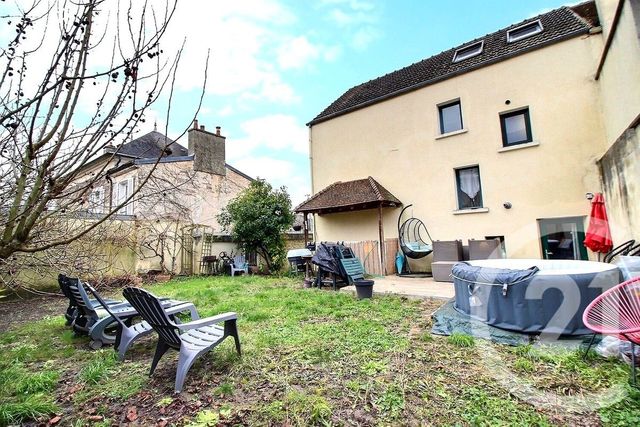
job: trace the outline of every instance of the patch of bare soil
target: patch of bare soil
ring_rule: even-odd
[[[58,296],[37,296],[21,298],[17,298],[10,300],[0,300],[0,333],[5,332],[15,325],[36,321],[48,316],[55,316],[64,314],[67,307],[67,300],[62,295]]]

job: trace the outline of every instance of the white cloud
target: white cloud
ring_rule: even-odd
[[[352,46],[358,50],[362,50],[366,48],[369,44],[375,40],[380,37],[380,32],[373,27],[363,27],[356,31],[352,39]]]
[[[311,40],[308,35],[300,34],[300,28],[296,27],[297,16],[278,0],[260,0],[228,2],[213,2],[200,0],[190,2],[178,8],[165,42],[170,41],[174,50],[187,34],[187,41],[182,60],[181,71],[178,76],[178,87],[182,90],[198,89],[203,81],[204,60],[208,48],[210,51],[209,71],[206,89],[208,94],[225,96],[238,95],[240,99],[258,99],[276,104],[290,104],[299,102],[299,97],[291,85],[287,83],[281,73],[290,70],[303,68],[321,60],[328,61],[335,60],[339,54],[339,49],[324,46]]]
[[[277,56],[278,62],[282,69],[301,68],[311,60],[318,58],[320,55],[319,48],[311,44],[305,36],[299,36],[289,40],[280,46]]]
[[[314,44],[305,36],[299,36],[290,39],[280,45],[277,52],[278,64],[282,70],[293,69],[300,69],[312,64],[316,61],[321,58],[325,61],[330,62],[335,61],[341,53],[340,47],[336,45],[332,46],[321,44]]]
[[[263,82],[262,88],[260,94],[260,98],[274,102],[284,104],[291,104],[299,102],[300,100],[299,96],[295,93],[292,87],[282,81],[279,75],[275,74],[268,75]]]
[[[327,62],[331,62],[336,60],[341,54],[342,53],[342,49],[338,46],[331,46],[329,47],[325,47],[323,50],[323,57]]]
[[[275,185],[277,183],[285,181],[293,176],[294,165],[289,161],[268,157],[245,157],[234,162],[233,165],[237,168],[252,176],[264,179]]]
[[[308,174],[298,174],[294,163],[285,160],[264,156],[259,157],[246,157],[233,162],[233,166],[253,177],[257,177],[264,179],[276,188],[286,186],[294,207],[305,200],[305,196],[310,194],[310,186]]]
[[[347,6],[354,10],[371,10],[375,8],[375,6],[372,2],[360,0],[321,0],[321,5],[340,5]]]
[[[327,15],[327,19],[334,24],[342,29],[344,33],[343,38],[349,41],[350,45],[357,50],[365,49],[369,44],[380,36],[380,31],[377,26],[380,20],[381,12],[372,2],[359,0],[323,0],[320,6],[329,8]]]
[[[302,154],[308,154],[308,131],[305,125],[299,123],[295,117],[281,114],[276,114],[253,119],[245,122],[240,125],[244,135],[229,141],[227,145],[227,156],[231,159],[239,159],[247,156],[259,148],[265,148],[271,150],[289,150],[295,153]]]
[[[226,105],[217,112],[217,115],[221,117],[227,117],[232,115],[235,111],[235,110],[232,106],[228,105]]]

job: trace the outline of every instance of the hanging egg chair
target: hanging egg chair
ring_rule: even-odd
[[[427,256],[433,251],[432,240],[424,223],[418,218],[412,217],[401,223],[403,214],[411,205],[407,205],[401,212],[398,219],[398,233],[399,243],[402,253],[407,257],[413,259],[420,259]],[[424,239],[428,237],[428,242]]]

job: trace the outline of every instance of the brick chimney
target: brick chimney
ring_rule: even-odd
[[[193,167],[195,171],[211,173],[224,176],[226,173],[225,160],[226,162],[225,147],[225,137],[220,134],[220,128],[216,126],[216,134],[206,131],[204,125],[199,125],[197,120],[194,120],[194,127],[188,131],[188,155],[194,155],[194,160]]]

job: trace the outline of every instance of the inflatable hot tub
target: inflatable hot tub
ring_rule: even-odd
[[[586,261],[564,260],[507,259],[490,259],[456,263],[452,271],[455,290],[455,309],[498,328],[528,333],[545,333],[567,335],[580,335],[592,333],[582,324],[582,313],[589,303],[604,291],[620,283],[620,272],[616,265]]]

